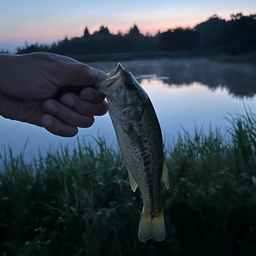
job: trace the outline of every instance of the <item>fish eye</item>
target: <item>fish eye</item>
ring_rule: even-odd
[[[131,81],[126,81],[125,84],[125,86],[128,90],[133,89],[134,85]]]

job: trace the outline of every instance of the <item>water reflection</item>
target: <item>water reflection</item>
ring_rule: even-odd
[[[159,120],[165,140],[175,137],[182,127],[189,131],[193,131],[195,124],[198,126],[204,125],[204,129],[207,129],[210,123],[214,126],[221,126],[225,125],[224,119],[228,112],[233,113],[243,112],[244,104],[251,107],[252,110],[256,109],[256,96],[252,97],[256,92],[256,66],[239,64],[227,64],[217,63],[204,59],[179,60],[173,60],[135,61],[122,62],[123,66],[131,71],[138,79],[142,86],[148,94],[153,104]],[[29,139],[26,150],[26,159],[31,159],[31,155],[37,155],[40,149],[43,154],[50,149],[54,150],[59,148],[60,144],[64,145],[68,144],[71,152],[77,145],[77,137],[71,138],[63,138],[50,134],[42,128],[27,124],[8,120],[0,117],[0,154],[4,152],[4,147],[9,145],[15,154],[20,153],[22,151],[28,137]],[[79,129],[78,137],[92,140],[93,136],[106,136],[107,143],[117,149],[115,133],[108,114],[102,117],[96,117],[95,123],[92,127],[84,129]],[[100,68],[107,72],[116,67],[117,62],[109,62],[107,63],[91,63],[90,65]],[[245,95],[249,97],[241,99]]]
[[[123,66],[129,70],[137,77],[140,82],[143,78],[156,79],[162,80],[167,86],[178,85],[191,84],[195,82],[201,83],[211,89],[215,89],[218,87],[227,88],[229,93],[233,96],[238,97],[253,97],[256,93],[256,65],[231,63],[220,63],[212,61],[206,58],[192,59],[158,60],[146,61],[122,62]],[[102,69],[107,72],[116,66],[116,62],[106,63],[92,63],[90,64]]]

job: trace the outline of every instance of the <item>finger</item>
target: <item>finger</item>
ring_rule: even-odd
[[[57,76],[55,76],[56,81],[58,86],[77,85],[81,86],[92,85],[100,82],[106,79],[107,78],[106,73],[98,69],[89,66],[85,64],[81,63],[77,61],[71,62],[70,60],[68,61],[63,61],[63,57],[57,57],[57,61],[58,65],[54,65],[57,70]]]
[[[41,126],[43,126],[46,130],[55,135],[61,136],[64,137],[72,137],[76,135],[78,131],[77,127],[71,126],[64,123],[60,121],[51,115],[46,114],[41,117]]]
[[[60,60],[64,62],[75,63],[82,63],[70,57],[62,55],[51,53],[50,53],[54,59]]]
[[[100,103],[104,100],[105,96],[105,95],[101,93],[94,88],[92,87],[86,87],[80,92],[79,97],[84,100],[99,104]]]
[[[39,56],[41,60],[52,61],[59,61],[73,63],[78,63],[80,62],[72,58],[66,56],[53,53],[45,52],[32,52],[34,53],[29,53],[25,55],[30,55],[33,59],[33,57],[37,60],[38,60]]]
[[[71,108],[75,111],[83,116],[99,116],[103,115],[107,112],[108,106],[107,102],[105,101],[100,102],[102,103],[96,104],[91,102],[85,101],[81,99],[76,95],[74,94],[68,93],[64,95],[63,95],[60,100],[63,103],[67,106]]]
[[[50,99],[50,100],[45,101],[43,105],[43,110],[44,108],[45,112],[53,116],[62,122],[72,126],[81,127],[86,128],[91,126],[94,122],[94,117],[91,115],[86,116],[82,115],[70,108],[66,106],[55,100]]]

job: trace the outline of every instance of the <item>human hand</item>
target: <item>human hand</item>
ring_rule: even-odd
[[[0,113],[3,117],[29,123],[43,127],[53,134],[66,137],[74,136],[78,131],[78,127],[88,127],[92,125],[94,121],[94,116],[103,115],[107,112],[107,104],[104,100],[105,96],[92,87],[93,85],[104,80],[107,75],[102,71],[88,66],[68,57],[49,53],[33,53],[24,55],[16,55],[0,54]]]

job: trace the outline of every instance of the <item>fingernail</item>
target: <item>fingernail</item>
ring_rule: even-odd
[[[47,117],[44,117],[43,120],[43,126],[47,127],[48,128],[52,127],[53,123],[51,119]]]
[[[52,113],[56,112],[57,109],[55,104],[53,102],[49,101],[48,100],[45,104],[45,106],[46,110],[50,113]]]
[[[106,79],[107,79],[107,77],[106,73],[101,70],[97,69],[96,68],[96,72],[97,78],[98,76],[97,82],[100,82]]]
[[[74,104],[74,99],[70,96],[63,96],[61,100],[61,102],[62,102],[66,105],[70,107],[72,107]]]

